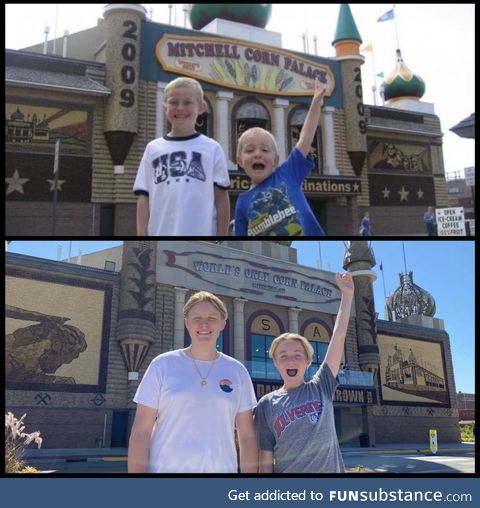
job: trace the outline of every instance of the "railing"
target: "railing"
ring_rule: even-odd
[[[352,370],[341,370],[338,375],[340,384],[345,385],[368,386],[374,386],[372,372],[367,372]]]

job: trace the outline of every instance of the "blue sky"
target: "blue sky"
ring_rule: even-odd
[[[373,268],[378,278],[374,285],[375,305],[380,318],[384,317],[384,299],[383,278],[385,283],[386,295],[392,294],[399,285],[399,273],[404,271],[404,249],[408,271],[413,271],[415,283],[432,294],[435,299],[437,310],[435,316],[444,320],[446,330],[450,337],[457,391],[473,393],[475,388],[474,296],[475,267],[474,262],[474,242],[466,240],[458,241],[376,241],[370,242],[378,264]],[[316,267],[321,253],[323,269],[334,271],[343,271],[342,265],[345,248],[345,241],[296,241],[291,245],[297,249],[298,264]],[[67,258],[70,247],[70,241],[13,241],[9,247],[9,251],[50,259],[57,259],[57,246],[62,245],[62,257]],[[122,241],[71,241],[71,256],[77,256],[79,248],[83,254],[121,245]],[[383,276],[378,266],[383,262]]]
[[[475,393],[475,365],[474,361],[475,351],[475,293],[474,289],[475,271],[474,256],[475,246],[473,241],[372,241],[371,246],[374,252],[377,264],[372,270],[378,275],[374,286],[375,306],[380,318],[384,318],[384,294],[382,273],[378,266],[383,262],[383,275],[385,282],[386,295],[392,294],[399,285],[399,273],[405,271],[402,243],[404,243],[407,271],[413,271],[413,282],[431,293],[436,302],[436,317],[444,320],[446,330],[449,335],[452,353],[457,391],[468,393]],[[345,248],[344,242],[339,241],[305,242],[296,241],[292,244],[298,251],[298,263],[310,266],[317,266],[320,244],[323,268],[326,269],[329,261],[331,271],[343,271],[342,265]]]

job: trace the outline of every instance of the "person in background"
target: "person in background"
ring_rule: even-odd
[[[359,234],[362,236],[370,236],[372,235],[371,228],[371,222],[369,212],[365,212],[364,216],[361,221],[359,230]]]
[[[427,231],[427,235],[430,236],[435,236],[435,213],[433,207],[429,206],[425,212],[423,217],[424,221]]]

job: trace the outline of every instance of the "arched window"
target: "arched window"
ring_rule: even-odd
[[[247,350],[250,358],[249,369],[252,378],[256,379],[275,380],[280,380],[282,379],[269,356],[269,351],[271,344],[275,338],[283,332],[283,326],[279,318],[270,311],[264,310],[255,312],[249,319],[247,323],[247,332],[250,336],[249,344],[247,344]]]
[[[207,106],[205,112],[198,116],[195,126],[196,131],[201,133],[208,137],[213,137],[213,120],[212,109],[210,103],[206,97],[204,99]]]
[[[303,124],[304,124],[308,109],[303,106],[296,106],[290,113],[288,123],[288,133],[289,153],[298,142]],[[318,128],[313,140],[309,153],[309,157],[314,161],[315,167],[311,172],[315,174],[323,174],[323,166],[322,159],[323,161],[321,141],[321,133],[320,128]]]
[[[234,159],[236,159],[236,148],[238,139],[243,132],[253,127],[260,127],[270,131],[271,127],[270,115],[264,105],[258,100],[251,98],[245,98],[238,102],[233,109],[232,144],[234,155]]]
[[[317,318],[313,318],[306,321],[302,326],[300,332],[303,336],[307,338],[312,346],[314,351],[312,363],[307,372],[307,378],[311,378],[319,368],[325,357],[332,334],[332,329],[322,320]]]

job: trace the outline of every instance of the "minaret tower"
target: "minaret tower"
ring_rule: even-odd
[[[114,174],[124,174],[124,163],[138,130],[137,112],[138,108],[138,94],[141,22],[146,16],[146,9],[139,4],[109,4],[104,7],[103,12],[106,24],[106,85],[111,89],[111,94],[106,103],[104,133],[114,166]]]
[[[371,270],[376,263],[372,250],[368,245],[367,241],[350,241],[345,254],[343,265],[344,269],[351,273],[354,279],[355,289],[355,293],[356,325],[360,368],[364,371],[371,372],[375,381],[380,362],[379,348],[377,342],[376,318],[374,300],[373,283],[376,279],[376,274]]]
[[[362,41],[348,4],[341,4],[335,36],[332,43],[336,52],[336,58],[340,63],[342,78],[343,95],[346,129],[346,146],[352,167],[356,175],[360,176],[363,168],[367,152],[366,133],[366,124],[364,112],[361,70],[361,66],[364,62],[364,58],[360,53],[360,46]]]

